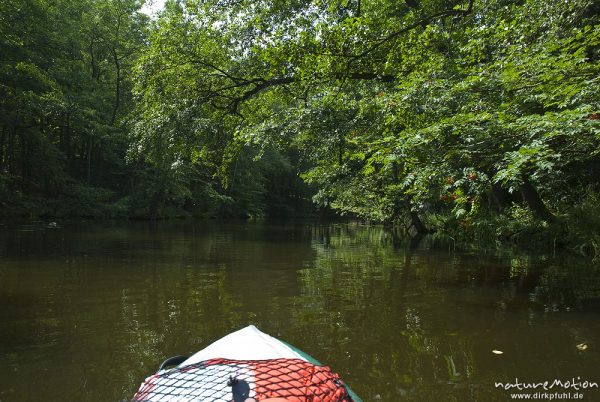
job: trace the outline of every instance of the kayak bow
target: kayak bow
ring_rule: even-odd
[[[179,356],[167,360],[156,374],[146,379],[134,397],[132,401],[177,401],[236,402],[276,400],[294,402],[362,402],[360,398],[347,386],[341,380],[338,375],[309,355],[286,343],[262,332],[251,325],[220,339],[188,358]],[[177,366],[168,370],[164,367],[173,365]]]

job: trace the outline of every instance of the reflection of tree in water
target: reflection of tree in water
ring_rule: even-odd
[[[553,264],[547,267],[541,275],[537,284],[531,293],[530,298],[534,301],[543,305],[546,312],[547,311],[591,310],[600,307],[600,266],[591,266],[576,264],[563,263],[557,265]]]
[[[299,271],[301,286],[299,307],[293,311],[306,339],[317,337],[315,341],[305,341],[311,350],[327,350],[324,360],[332,363],[355,388],[368,399],[379,395],[382,400],[437,400],[442,389],[448,400],[505,400],[506,396],[490,385],[519,370],[511,358],[506,359],[499,372],[490,349],[496,344],[509,348],[522,349],[533,341],[523,339],[544,330],[543,311],[537,293],[550,276],[557,279],[554,288],[563,298],[582,289],[581,277],[577,275],[566,282],[552,274],[552,267],[546,269],[546,258],[512,256],[497,258],[466,254],[444,253],[426,248],[416,249],[381,228],[341,226],[316,230],[312,247],[318,252],[314,266]],[[530,330],[530,319],[537,315],[543,328]],[[578,338],[577,331],[569,330],[570,344]],[[587,289],[600,289],[596,284]]]
[[[195,352],[218,338],[249,323],[257,324],[266,331],[276,334],[283,329],[293,332],[288,308],[293,304],[287,301],[297,293],[296,269],[314,259],[314,252],[310,247],[310,233],[305,227],[270,230],[260,225],[237,226],[231,228],[187,229],[183,237],[179,234],[166,242],[141,269],[144,282],[131,284],[128,293],[131,297],[123,298],[121,322],[124,328],[125,344],[130,345],[126,353],[131,363],[126,364],[134,379],[128,390],[133,391],[144,376],[152,372],[166,356]],[[156,237],[163,239],[167,236],[157,233]],[[287,332],[285,338],[292,340]]]
[[[598,269],[578,260],[513,255],[497,257],[435,250],[424,242],[419,248],[381,228],[352,225],[273,227],[253,225],[195,227],[187,226],[156,230],[141,227],[89,233],[65,232],[66,243],[47,235],[40,244],[52,251],[40,265],[40,254],[32,253],[28,260],[13,266],[3,261],[4,305],[21,307],[18,321],[10,321],[9,331],[20,331],[21,337],[4,336],[10,349],[30,351],[9,359],[7,370],[18,365],[21,375],[40,370],[28,357],[41,353],[26,345],[31,343],[60,354],[52,362],[47,382],[70,385],[72,399],[93,401],[101,394],[114,401],[131,396],[143,378],[153,372],[165,357],[193,352],[231,331],[251,323],[307,351],[339,372],[365,400],[399,401],[456,400],[506,400],[505,395],[490,388],[494,381],[510,380],[517,373],[537,378],[558,373],[586,374],[599,356],[593,345],[583,354],[574,345],[593,341],[599,325],[576,313],[590,310],[598,296]],[[36,246],[40,233],[19,239],[25,254]],[[506,352],[501,359],[490,352],[495,347]]]
[[[427,329],[427,318],[422,318],[422,302],[412,302],[415,297],[427,291],[427,284],[413,280],[420,267],[420,255],[408,249],[393,247],[397,240],[389,232],[379,228],[339,227],[334,229],[326,228],[316,233],[314,247],[317,251],[315,266],[300,271],[302,305],[310,307],[297,313],[307,332],[318,334],[321,347],[325,346],[346,378],[368,399],[379,395],[382,400],[396,400],[416,393],[424,397],[419,389],[420,383],[435,381],[458,381],[473,370],[469,353],[459,341],[449,348]],[[442,293],[432,294],[426,303],[443,302]]]

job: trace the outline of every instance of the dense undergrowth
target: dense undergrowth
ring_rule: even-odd
[[[562,213],[558,214],[550,221],[536,219],[528,208],[522,205],[513,205],[501,214],[488,212],[479,214],[462,219],[457,219],[453,214],[428,214],[424,219],[434,240],[451,246],[470,247],[494,249],[510,246],[528,250],[546,253],[551,252],[568,251],[595,258],[600,257],[600,197],[598,193],[589,192],[580,202],[565,209]]]

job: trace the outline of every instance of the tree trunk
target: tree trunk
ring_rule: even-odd
[[[25,184],[28,178],[28,160],[27,155],[29,143],[29,139],[27,138],[28,134],[25,130],[21,129],[20,134],[20,176],[21,180],[23,184],[23,188],[25,188]]]
[[[73,167],[73,160],[74,158],[71,143],[70,111],[66,111],[63,117],[64,118],[60,132],[60,137],[59,142],[60,148],[63,153],[66,157],[67,166],[70,173],[74,172]]]
[[[4,171],[5,163],[5,150],[4,152],[5,146],[6,131],[6,126],[3,125],[1,134],[0,139],[0,174]]]
[[[87,184],[90,185],[91,183],[91,159],[93,143],[93,139],[90,135],[88,146],[87,159]]]
[[[544,220],[549,222],[554,220],[555,216],[549,211],[535,188],[527,178],[525,178],[520,188],[520,191],[524,200],[527,204],[533,213],[534,217]]]
[[[120,83],[121,79],[120,68],[120,64],[117,53],[115,48],[113,46],[112,51],[116,72],[116,77],[115,96],[114,105],[110,125],[114,125],[120,104]]]
[[[417,232],[417,234],[424,234],[429,233],[429,231],[425,226],[416,212],[412,211],[410,213],[411,222],[411,226],[414,227]]]
[[[19,119],[19,115],[20,101],[17,104],[17,112],[15,113],[9,135],[8,134],[7,163],[7,171],[13,175],[17,175],[17,158],[16,154],[17,142],[17,128]]]
[[[98,67],[96,61],[94,49],[94,45],[95,43],[94,38],[92,38],[89,45],[90,60],[91,74],[92,78],[98,81],[100,76]]]
[[[16,173],[15,151],[16,133],[16,126],[13,125],[9,135],[8,141],[7,156],[7,169],[9,173],[14,174]]]
[[[491,185],[491,192],[492,198],[496,206],[498,211],[501,212],[505,209],[511,204],[511,200],[507,194],[506,190],[496,183]]]
[[[151,220],[155,220],[159,217],[159,213],[164,201],[164,190],[160,188],[153,196],[150,203],[149,208],[149,217]]]

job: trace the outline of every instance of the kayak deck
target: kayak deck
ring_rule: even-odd
[[[290,345],[260,331],[254,326],[250,325],[218,340],[185,360],[175,368],[163,370],[146,379],[134,397],[132,401],[204,401],[243,402],[249,397],[259,401],[276,397],[292,402],[362,402],[342,381],[338,375],[308,355]]]
[[[249,325],[218,340],[208,346],[204,349],[198,352],[182,363],[180,367],[211,359],[220,358],[240,360],[260,360],[286,358],[293,359],[304,359],[302,356],[280,340],[260,331],[253,325]]]

